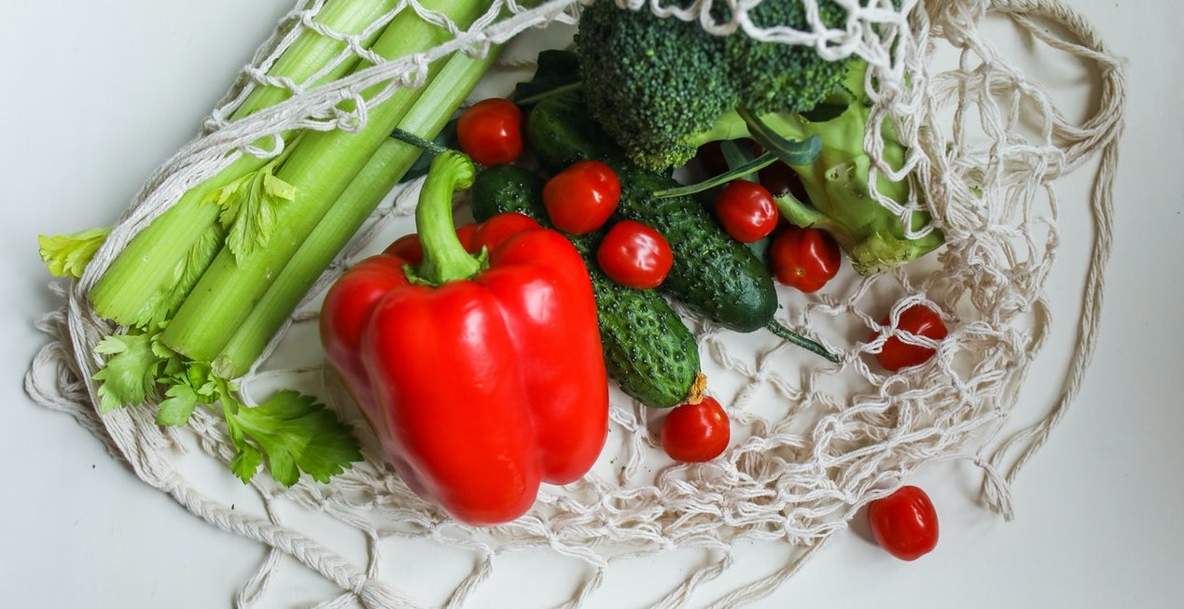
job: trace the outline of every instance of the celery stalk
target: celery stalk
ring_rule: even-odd
[[[246,372],[318,278],[423,151],[419,148],[395,139],[388,138],[312,232],[214,362],[215,372],[224,378],[236,378]],[[494,47],[484,59],[471,58],[463,54],[455,54],[425,89],[422,95],[398,126],[403,131],[432,141],[496,59],[501,47]]]
[[[307,133],[275,175],[297,190],[296,200],[278,210],[276,228],[267,246],[237,260],[226,248],[218,255],[169,324],[162,337],[164,344],[194,361],[213,361],[247,317],[303,242],[391,133],[423,91],[423,87],[400,89],[386,101],[369,109],[368,120],[364,128],[352,133],[340,130]],[[424,21],[413,11],[404,11],[395,18],[371,49],[380,56],[393,59],[428,50],[451,39],[451,33]],[[460,27],[467,27],[488,9],[489,1],[420,1],[422,7],[445,14]],[[442,62],[436,61],[428,69],[429,79],[438,73]],[[368,95],[374,95],[383,85],[377,85]]]
[[[200,275],[213,259],[203,248],[203,241],[217,220],[218,208],[204,203],[208,194],[265,165],[268,161],[245,154],[216,176],[187,192],[173,207],[138,234],[112,264],[89,295],[99,315],[127,326],[146,326],[163,320],[171,311],[167,304],[181,301],[186,294],[180,291],[181,277]],[[344,50],[346,44],[306,29],[271,67],[269,75],[315,86],[339,79],[355,68],[357,57],[348,59],[335,66],[314,84],[305,82],[324,68]],[[359,34],[397,4],[399,0],[330,0],[315,19],[320,23],[338,32]],[[285,88],[262,86],[253,91],[230,118],[237,120],[284,101],[291,93]],[[260,142],[260,146],[267,147],[270,142]]]
[[[339,56],[346,47],[344,43],[322,36],[311,30],[305,30],[273,65],[268,73],[273,76],[287,77],[298,83],[302,83],[327,66]],[[314,20],[339,33],[361,34],[378,19],[395,8],[400,0],[329,0]],[[240,119],[285,101],[292,94],[288,89],[280,87],[262,86],[253,91],[232,116],[232,120]],[[345,60],[333,67],[326,76],[318,80],[313,86],[334,81],[353,71],[360,59],[351,52]],[[383,27],[370,33],[364,44],[367,48],[381,35]]]

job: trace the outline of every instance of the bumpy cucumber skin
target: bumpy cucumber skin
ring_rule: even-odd
[[[740,332],[751,332],[764,328],[772,321],[778,305],[776,292],[771,276],[759,258],[746,246],[730,238],[718,225],[699,202],[689,197],[654,199],[651,193],[677,185],[672,179],[643,170],[630,163],[613,163],[622,183],[622,195],[617,216],[647,224],[662,233],[670,243],[674,254],[674,266],[660,289],[721,325]]]
[[[599,326],[608,373],[616,380],[623,391],[650,407],[669,408],[682,403],[687,399],[701,367],[696,340],[678,316],[660,296],[652,291],[625,288],[613,282],[599,270],[591,270],[590,276],[597,299]]]
[[[581,92],[575,91],[544,99],[528,115],[526,133],[528,148],[533,152],[544,167],[553,172],[557,172],[578,161],[592,159],[624,158],[622,151],[602,132],[586,109]]]
[[[617,171],[622,187],[622,195],[616,218],[639,221],[657,229],[669,242],[674,254],[674,266],[660,289],[713,321],[735,331],[750,332],[764,328],[772,321],[778,305],[774,284],[768,269],[750,249],[730,238],[711,217],[699,202],[689,197],[658,199],[652,197],[652,192],[678,186],[672,178],[645,170],[626,160],[591,117],[578,93],[568,93],[543,100],[531,111],[527,124],[527,136],[531,149],[544,167],[556,172],[579,160],[591,159],[606,160]]]
[[[613,283],[594,264],[596,235],[568,236],[585,260],[597,300],[599,327],[607,370],[624,392],[652,408],[670,408],[685,401],[700,369],[699,355],[695,339],[678,316],[662,298],[652,290],[636,290]],[[531,172],[521,168],[507,165],[482,170],[477,177],[472,189],[474,218],[481,222],[498,213],[519,212],[547,224],[541,201],[542,181]]]

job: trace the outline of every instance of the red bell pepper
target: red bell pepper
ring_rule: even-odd
[[[432,164],[416,213],[419,240],[405,239],[348,271],[329,292],[322,311],[321,334],[326,351],[381,440],[385,457],[416,493],[443,506],[455,518],[474,525],[511,521],[531,508],[541,482],[563,484],[576,480],[590,469],[602,448],[607,434],[607,382],[600,343],[592,286],[580,256],[567,239],[518,214],[504,214],[462,233],[477,256],[468,253],[454,232],[450,209],[454,189],[470,187],[475,169],[466,156],[444,152]]]

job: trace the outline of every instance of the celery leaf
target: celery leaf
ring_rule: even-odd
[[[158,341],[153,344],[158,356],[167,358],[162,375],[163,383],[170,385],[165,395],[167,399],[160,403],[157,419],[158,424],[178,426],[187,424],[197,406],[212,404],[218,400],[218,381],[214,378],[210,364],[201,362],[185,362],[183,358]]]
[[[199,404],[200,396],[189,386],[184,383],[171,386],[166,393],[166,399],[160,403],[156,418],[157,424],[169,426],[179,426],[187,424],[191,416]]]
[[[241,432],[240,458],[247,438],[266,456],[268,468],[273,478],[282,484],[290,486],[297,482],[301,471],[320,482],[328,482],[331,477],[340,473],[362,457],[358,443],[349,426],[339,420],[337,416],[313,398],[293,391],[281,391],[255,408],[237,408],[235,413],[224,409],[228,416],[228,426]],[[241,469],[246,470],[247,461]]]
[[[225,233],[219,225],[213,225],[205,230],[198,238],[184,257],[178,261],[173,272],[172,281],[155,292],[143,304],[133,319],[132,325],[138,328],[148,328],[157,326],[172,317],[217,255],[221,250]]]
[[[212,193],[209,200],[222,208],[218,220],[227,231],[226,244],[238,263],[258,249],[265,248],[277,224],[278,209],[284,204],[293,201],[296,196],[296,190],[292,185],[273,175],[274,165],[270,165],[238,179]]]
[[[80,278],[89,262],[105,241],[110,232],[110,228],[96,228],[69,235],[42,235],[38,236],[39,254],[51,274],[58,277]]]
[[[162,360],[154,353],[152,348],[153,336],[144,334],[108,336],[94,348],[98,354],[111,356],[100,371],[93,376],[94,380],[101,382],[98,392],[100,399],[100,412],[104,414],[125,406],[142,404],[154,392],[157,382],[157,375]]]
[[[232,471],[244,484],[248,484],[258,470],[262,462],[262,456],[260,452],[252,446],[248,444],[237,445],[237,452],[235,458],[231,461],[230,466]]]

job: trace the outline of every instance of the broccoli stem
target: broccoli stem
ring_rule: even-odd
[[[732,110],[720,116],[715,122],[710,129],[692,136],[688,143],[697,148],[711,142],[738,139],[750,137],[748,124],[737,110]]]
[[[873,162],[864,150],[869,110],[863,91],[866,63],[852,62],[841,93],[825,101],[829,112],[812,115],[820,120],[811,120],[794,113],[773,113],[755,117],[742,110],[723,114],[712,128],[694,138],[696,145],[722,138],[753,137],[769,150],[777,153],[800,177],[810,199],[803,202],[791,196],[781,196],[774,199],[783,216],[797,226],[821,228],[832,235],[848,255],[854,268],[862,274],[871,274],[915,260],[941,246],[945,240],[940,231],[934,230],[920,238],[908,239],[901,217],[872,197],[870,179]],[[883,160],[897,170],[904,165],[907,150],[897,139],[891,123],[885,123],[883,130]],[[874,186],[878,193],[901,205],[907,204],[912,190],[907,180],[893,182],[880,173]],[[807,160],[788,157],[778,140],[817,141],[820,145],[814,158]],[[915,231],[923,228],[931,221],[928,214],[918,210],[911,215],[909,228]],[[691,192],[702,190],[699,186],[712,184],[712,180],[682,188]]]

